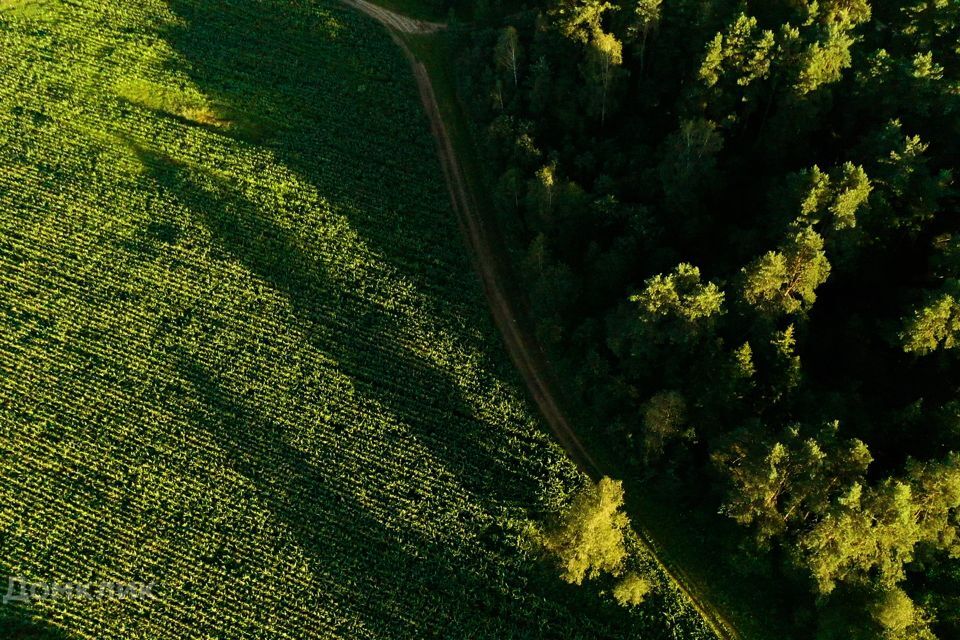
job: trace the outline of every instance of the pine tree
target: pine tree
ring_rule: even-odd
[[[805,227],[791,236],[778,250],[769,252],[741,271],[744,277],[743,294],[745,300],[762,313],[770,315],[791,314],[808,310],[816,300],[816,289],[827,280],[830,273],[830,264],[824,252],[822,237],[810,227]]]

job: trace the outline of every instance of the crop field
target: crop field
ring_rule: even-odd
[[[50,598],[0,605],[0,636],[87,638],[318,638],[701,637],[701,625],[666,584],[631,614],[591,590],[568,587],[522,542],[525,523],[562,503],[584,480],[536,422],[500,344],[452,214],[430,135],[406,61],[380,26],[332,1],[0,0],[0,574],[38,583],[125,581],[154,583],[152,599]]]

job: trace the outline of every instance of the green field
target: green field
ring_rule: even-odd
[[[522,542],[525,523],[557,508],[584,480],[534,418],[494,329],[450,207],[428,128],[407,63],[380,26],[332,1],[86,0],[79,2],[0,0],[0,472],[0,581],[11,575],[40,582],[155,581],[154,601],[62,599],[0,606],[1,637],[138,638],[494,638],[705,637],[701,623],[664,583],[635,613],[626,613],[597,590],[568,587]]]

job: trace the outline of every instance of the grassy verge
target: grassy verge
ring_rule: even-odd
[[[657,554],[662,561],[682,573],[688,586],[694,590],[697,598],[710,603],[726,617],[725,627],[737,637],[747,640],[763,640],[794,637],[789,631],[791,624],[782,613],[773,596],[774,591],[752,579],[725,573],[725,566],[716,562],[716,544],[709,540],[711,532],[703,528],[703,522],[694,522],[693,514],[686,514],[677,510],[675,504],[668,503],[666,496],[639,483],[626,482],[629,506],[631,514],[639,517],[657,550]],[[728,529],[729,523],[719,521],[719,530]]]

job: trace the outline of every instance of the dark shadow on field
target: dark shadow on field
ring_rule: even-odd
[[[404,541],[422,549],[422,557],[416,558],[404,551],[399,539],[377,522],[353,498],[334,487],[328,469],[339,466],[333,452],[319,451],[328,458],[315,461],[288,443],[283,429],[243,406],[212,377],[200,363],[183,360],[180,371],[200,400],[202,408],[192,419],[211,434],[233,468],[257,488],[257,496],[289,530],[309,560],[321,592],[314,595],[327,612],[343,612],[339,621],[344,627],[332,631],[349,635],[351,619],[356,615],[368,625],[381,624],[380,632],[402,632],[405,637],[423,635],[400,615],[430,604],[424,593],[452,593],[475,601],[479,607],[484,597],[497,599],[479,575],[454,569],[459,565],[447,550],[420,539]],[[256,585],[262,591],[289,592],[294,584]],[[455,629],[463,610],[451,611],[450,625]],[[377,580],[388,575],[391,581]]]
[[[193,81],[215,103],[255,124],[258,136],[239,140],[266,149],[348,217],[352,228],[400,277],[431,297],[422,313],[479,351],[498,344],[451,212],[432,203],[447,204],[442,178],[408,67],[398,51],[380,51],[380,45],[331,55],[322,18],[292,2],[246,0],[218,3],[171,1],[170,6],[183,22],[163,35],[186,62]],[[203,366],[184,357],[181,368],[206,410],[194,420],[210,432],[238,472],[250,479],[278,519],[291,530],[316,575],[347,575],[350,592],[341,599],[351,604],[365,624],[374,627],[409,618],[457,637],[623,637],[638,622],[587,590],[562,586],[551,569],[533,560],[520,568],[483,569],[478,561],[456,556],[456,550],[404,530],[402,540],[381,524],[320,464],[289,444],[287,435]],[[538,508],[539,460],[521,461],[504,453],[511,445],[498,425],[479,420],[450,374],[395,341],[397,319],[331,276],[313,253],[226,178],[131,140],[149,174],[208,229],[219,247],[286,297],[314,348],[336,361],[340,372],[350,377],[359,397],[369,398],[397,419],[490,514],[511,503]],[[391,90],[406,91],[414,118],[398,113],[399,121],[357,92],[358,58],[373,52],[383,64],[365,82],[390,84]],[[176,242],[178,233],[167,221],[156,221],[146,233],[147,242]],[[420,193],[439,218],[396,211],[410,204],[411,193]],[[481,534],[488,550],[512,547],[496,523]],[[318,451],[333,467],[339,464],[336,451]],[[488,361],[480,366],[515,379],[508,371]],[[532,598],[522,605],[512,592],[529,592]],[[333,3],[332,19],[350,15]],[[381,214],[392,213],[394,222],[386,229]],[[327,98],[347,95],[351,106]],[[376,476],[356,479],[375,486]]]
[[[446,194],[439,165],[407,63],[398,51],[382,50],[389,37],[377,28],[371,32],[383,42],[345,41],[342,50],[331,50],[331,28],[339,41],[352,35],[349,24],[339,31],[326,23],[354,16],[332,1],[329,15],[282,0],[236,0],[218,3],[171,0],[169,5],[183,23],[162,34],[185,61],[193,82],[215,103],[257,125],[257,146],[268,149],[284,166],[312,185],[348,219],[351,227],[380,258],[428,300],[422,313],[477,353],[500,344],[496,337],[482,345],[473,334],[493,335],[478,282],[471,269]],[[375,336],[394,336],[397,320],[324,274],[324,266],[297,246],[296,239],[231,185],[159,156],[145,159],[155,178],[198,216],[226,250],[256,274],[287,295],[302,322],[329,326],[335,320],[345,333],[359,330],[374,338],[362,344],[354,336],[339,334],[313,340],[316,347],[339,362],[363,391],[410,424],[419,439],[426,443],[468,489],[499,504],[506,502],[536,506],[535,461],[529,467],[499,455],[506,443],[497,427],[478,420],[449,375],[400,345]],[[396,113],[376,99],[377,90],[357,91],[358,83],[407,93],[410,114]],[[514,380],[511,370],[487,359],[480,366]],[[438,218],[407,210],[418,196]],[[359,61],[367,54],[378,56],[373,72]],[[329,312],[331,299],[337,301],[336,313]],[[328,301],[326,312],[316,301]]]
[[[0,639],[5,640],[68,640],[72,637],[59,628],[45,620],[45,615],[29,602],[11,600],[6,602],[0,599]],[[9,586],[8,579],[13,578],[18,578],[18,572],[12,571],[4,564],[0,564],[0,598],[7,595]],[[0,531],[0,549],[3,549],[3,535]],[[23,593],[17,587],[13,595]]]
[[[407,530],[397,533],[386,528],[361,504],[338,489],[328,469],[338,466],[337,451],[318,451],[319,459],[308,456],[287,442],[288,433],[222,387],[200,363],[183,358],[180,372],[200,401],[201,409],[191,418],[211,434],[234,468],[257,488],[257,496],[288,529],[307,558],[322,593],[312,595],[329,612],[339,612],[340,618],[332,631],[352,636],[354,619],[362,620],[365,627],[384,637],[437,638],[576,638],[621,637],[640,632],[614,607],[607,605],[605,619],[612,625],[599,633],[596,627],[585,633],[572,626],[578,622],[573,606],[581,595],[571,591],[554,598],[559,615],[543,618],[548,612],[521,605],[509,589],[529,586],[506,584],[500,567],[489,565],[483,570],[453,553],[454,549]],[[254,585],[257,590],[289,592],[296,584]],[[229,557],[211,559],[229,564]],[[540,567],[531,567],[529,572],[535,576]],[[551,579],[543,572],[538,578],[545,581]]]
[[[479,564],[407,529],[400,537],[375,520],[342,483],[342,461],[335,449],[313,451],[322,460],[313,461],[287,442],[293,436],[260,415],[247,399],[234,396],[212,372],[182,354],[179,368],[206,410],[192,418],[199,428],[208,430],[238,472],[251,481],[274,515],[292,531],[316,575],[350,575],[350,591],[340,599],[352,605],[365,624],[380,625],[387,619],[404,626],[404,615],[415,619],[433,634],[441,630],[459,637],[616,637],[638,622],[589,591],[562,585],[551,568],[535,560],[526,561],[518,574],[515,567],[481,576]],[[407,428],[478,501],[493,513],[506,502],[536,503],[534,478],[508,466],[510,460],[483,444],[509,446],[493,426],[469,417],[470,410],[447,375],[390,340],[359,341],[355,330],[363,327],[370,336],[388,335],[395,319],[328,279],[323,266],[299,250],[294,239],[262,215],[255,206],[217,178],[145,149],[137,150],[152,176],[200,218],[225,250],[288,297],[316,349],[337,361],[339,370],[350,377],[359,397],[373,398]],[[488,550],[507,549],[506,533],[494,522],[480,533]],[[377,472],[360,470],[354,481],[370,486],[376,496]],[[510,590],[531,592],[538,607],[519,603]],[[342,329],[321,337],[315,329],[335,323]],[[586,635],[568,630],[570,624],[584,624],[593,630]],[[425,630],[409,628],[409,637],[421,637]],[[462,512],[459,519],[475,518],[474,514]]]
[[[156,181],[172,193],[203,222],[221,247],[256,275],[287,296],[314,348],[338,362],[339,369],[350,377],[360,396],[371,398],[416,435],[419,442],[429,447],[448,470],[481,501],[489,500],[497,504],[512,502],[533,506],[536,502],[535,483],[528,477],[523,477],[498,451],[483,449],[482,445],[497,443],[496,427],[471,416],[472,412],[448,374],[391,339],[397,328],[397,319],[328,278],[324,265],[302,251],[293,236],[267,218],[229,184],[197,167],[185,166],[149,150],[138,149],[142,161]]]
[[[0,637],[4,640],[69,640],[69,636],[58,628],[44,621],[43,616],[24,603],[0,603]],[[8,572],[0,573],[1,587],[6,592]]]

